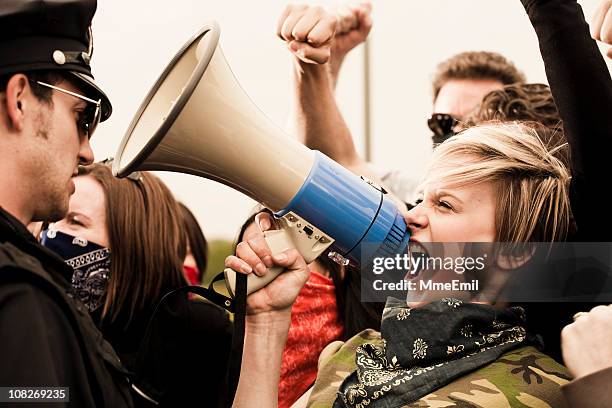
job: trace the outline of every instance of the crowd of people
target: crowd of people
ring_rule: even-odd
[[[61,406],[94,407],[168,406],[301,407],[505,407],[510,406],[603,407],[612,399],[612,305],[595,297],[592,302],[504,302],[448,297],[423,303],[390,298],[385,303],[364,302],[361,295],[361,268],[355,264],[340,265],[324,254],[308,265],[296,249],[272,254],[263,233],[276,228],[275,214],[258,206],[240,228],[234,252],[224,263],[235,271],[264,275],[272,265],[286,269],[277,279],[248,296],[243,356],[238,387],[232,390],[229,365],[234,328],[231,314],[212,302],[176,289],[199,284],[207,265],[207,242],[195,217],[157,176],[142,170],[119,180],[112,175],[110,159],[95,163],[90,140],[97,126],[112,115],[111,102],[94,81],[90,65],[92,42],[90,27],[97,0],[26,1],[0,3],[0,148],[5,153],[0,165],[0,323],[2,329],[0,387],[11,389],[67,387],[69,398],[46,402]],[[311,5],[288,5],[281,14],[276,31],[291,53],[295,91],[295,127],[301,142],[320,151],[355,173],[377,181],[394,197],[410,232],[410,240],[423,246],[439,242],[507,243],[612,242],[612,217],[594,203],[605,202],[606,164],[612,132],[612,78],[595,41],[612,46],[612,0],[602,0],[589,26],[576,0],[520,0],[538,40],[549,84],[531,83],[517,67],[497,52],[464,51],[438,64],[432,84],[433,106],[427,125],[432,133],[433,154],[421,181],[400,170],[378,168],[360,157],[333,93],[346,55],[366,40],[373,24],[370,2],[350,4],[335,12]],[[507,269],[499,258],[487,264],[487,274]],[[488,282],[487,293],[501,294],[504,285]],[[1,394],[0,401],[19,406],[19,399]]]

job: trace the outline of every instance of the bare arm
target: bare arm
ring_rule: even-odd
[[[286,42],[293,55],[295,98],[295,118],[297,135],[306,146],[321,151],[342,165],[356,172],[363,170],[363,161],[358,155],[350,132],[337,106],[333,89],[344,57],[348,51],[358,44],[354,28],[358,23],[355,12],[348,8],[343,8],[343,14],[333,14],[326,11],[321,7],[312,7],[300,5],[288,5],[278,21],[277,35]]]
[[[332,80],[329,74],[329,66],[309,64],[297,59],[294,63],[295,93],[295,117],[297,128],[297,135],[302,142],[310,148],[321,151],[353,172],[367,176],[368,170],[366,162],[358,155],[351,133],[338,108],[332,88]]]
[[[346,6],[337,13],[332,14],[319,7],[288,5],[278,21],[277,35],[287,43],[287,47],[294,55],[295,114],[296,134],[303,143],[310,148],[320,151],[358,175],[364,176],[384,186],[378,176],[359,155],[355,147],[351,133],[338,108],[334,94],[335,83],[344,57],[353,48],[364,41],[372,26],[369,1],[350,6]],[[398,203],[398,207],[403,210],[405,206],[400,200],[393,197]]]
[[[233,404],[233,408],[252,407],[275,407],[278,403],[278,390],[282,355],[290,323],[290,312],[285,314],[270,313],[246,317],[246,331],[244,349],[240,378],[235,398]]]
[[[259,213],[255,219],[261,230],[248,237],[236,247],[236,256],[229,256],[225,262],[226,266],[243,273],[254,273],[264,275],[257,266],[262,264],[269,268],[274,265],[284,266],[287,270],[269,284],[248,296],[247,303],[246,332],[240,378],[233,404],[233,408],[263,408],[276,407],[278,403],[278,388],[282,355],[286,340],[291,318],[291,307],[302,287],[308,279],[310,272],[304,260],[296,249],[292,249],[273,257],[270,249],[267,245],[262,232],[273,228],[269,214]]]

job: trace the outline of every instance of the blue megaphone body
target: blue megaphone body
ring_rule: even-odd
[[[312,168],[305,182],[286,208],[274,213],[278,216],[283,216],[291,211],[301,216],[335,239],[332,245],[333,252],[348,260],[360,265],[368,264],[373,257],[385,257],[406,252],[409,236],[408,230],[402,215],[384,190],[370,181],[357,176],[317,150]]]

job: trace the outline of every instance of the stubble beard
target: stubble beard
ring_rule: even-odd
[[[71,179],[65,180],[60,179],[61,175],[57,165],[58,158],[50,156],[48,152],[42,151],[38,158],[37,181],[33,191],[32,198],[37,200],[33,217],[33,221],[42,221],[55,222],[64,218],[68,211],[68,206],[70,197],[69,184]],[[41,112],[37,119],[38,127],[36,134],[36,138],[42,144],[47,144],[53,136],[51,131],[50,118],[52,107],[45,113]]]

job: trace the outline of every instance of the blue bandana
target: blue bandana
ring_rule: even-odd
[[[91,313],[102,305],[110,271],[110,250],[83,238],[77,237],[51,229],[47,229],[41,232],[41,244],[58,254],[73,269],[72,284],[72,295],[81,301]]]

